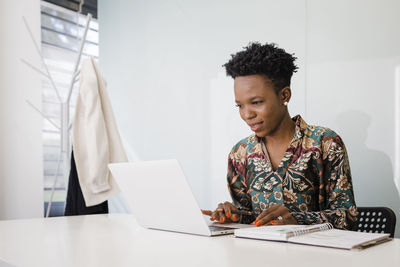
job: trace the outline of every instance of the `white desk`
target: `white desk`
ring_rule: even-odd
[[[200,266],[204,267],[215,266],[221,267],[248,266],[305,266],[309,267],[316,266],[320,267],[375,266],[387,267],[392,266],[400,267],[400,238],[362,251],[351,251],[283,243],[234,238],[232,235],[215,237],[206,237],[145,229],[138,226],[132,215],[122,214],[111,214],[24,220],[0,221],[0,259],[16,266],[75,266],[96,267],[105,266],[109,267],[126,266]]]

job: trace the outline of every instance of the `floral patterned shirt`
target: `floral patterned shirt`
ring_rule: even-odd
[[[234,205],[240,209],[253,211],[253,216],[242,216],[241,223],[251,223],[265,209],[277,203],[286,206],[299,224],[317,224],[327,222],[332,223],[335,228],[352,229],[357,218],[357,210],[354,199],[348,156],[342,139],[333,131],[327,128],[309,125],[298,115],[293,118],[295,122],[295,134],[276,171],[274,171],[268,157],[263,152],[261,139],[253,135],[242,140],[235,145],[229,155],[228,162],[228,186]]]

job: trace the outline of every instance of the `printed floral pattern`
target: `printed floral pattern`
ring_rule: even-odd
[[[268,157],[263,153],[261,140],[253,135],[242,140],[233,147],[228,159],[228,173],[227,177],[229,190],[235,205],[242,209],[254,211],[254,216],[243,216],[242,223],[250,223],[265,209],[277,203],[284,205],[288,208],[299,224],[315,224],[329,222],[337,228],[346,229],[353,229],[357,216],[357,209],[355,204],[347,153],[343,141],[335,132],[327,128],[309,125],[298,115],[292,119],[296,122],[295,134],[276,171],[274,171]]]

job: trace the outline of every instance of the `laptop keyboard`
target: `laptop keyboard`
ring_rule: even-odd
[[[231,227],[225,227],[221,226],[209,225],[209,229],[212,231],[217,231],[228,230],[235,229],[237,228]]]

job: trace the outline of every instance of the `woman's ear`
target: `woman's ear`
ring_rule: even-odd
[[[289,86],[288,86],[284,87],[284,88],[280,90],[280,99],[283,105],[286,101],[288,103],[290,101],[291,97],[291,90]]]

